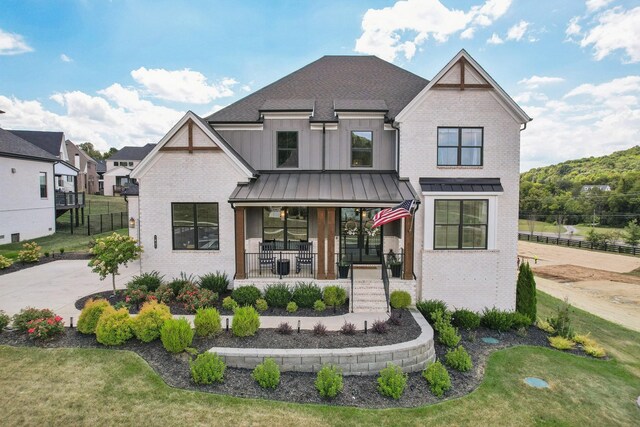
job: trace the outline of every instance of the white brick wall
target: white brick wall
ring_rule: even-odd
[[[413,186],[419,191],[419,177],[475,177],[500,178],[505,192],[498,197],[497,223],[495,250],[463,251],[436,251],[425,248],[425,198],[421,196],[422,204],[416,215],[415,228],[415,272],[418,279],[420,299],[441,298],[454,307],[467,307],[475,310],[495,306],[502,309],[514,309],[515,297],[519,179],[519,124],[496,99],[490,90],[431,90],[401,124],[400,176],[409,177]],[[471,126],[484,127],[484,165],[480,167],[437,167],[437,126]]]

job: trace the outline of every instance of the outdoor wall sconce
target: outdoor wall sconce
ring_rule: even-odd
[[[365,219],[368,217],[368,211],[364,209],[362,211],[362,218]]]
[[[285,208],[281,208],[280,213],[280,219],[283,220],[285,219]]]
[[[157,235],[154,235],[154,249],[157,249]]]
[[[11,173],[14,174],[16,173],[16,169],[15,168],[11,168]]]
[[[136,224],[136,222],[134,218],[132,216],[129,221],[129,228],[134,229]]]

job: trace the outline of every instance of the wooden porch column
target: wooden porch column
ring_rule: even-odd
[[[413,280],[414,252],[414,240],[413,217],[412,216],[404,218],[404,252],[403,275],[403,280]]]
[[[325,258],[325,216],[326,210],[323,208],[317,208],[317,222],[318,220],[317,228],[318,249],[317,275],[317,279],[322,280],[326,279]]]
[[[235,249],[236,271],[235,279],[246,279],[245,264],[245,255],[244,251],[245,239],[245,207],[235,207]]]
[[[335,235],[336,213],[336,208],[327,208],[327,272],[326,279],[331,280],[336,280],[336,274],[335,253]]]

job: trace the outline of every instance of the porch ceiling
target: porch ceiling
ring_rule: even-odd
[[[408,180],[400,179],[396,172],[348,172],[336,171],[314,172],[307,171],[303,172],[262,173],[258,178],[246,184],[239,184],[230,197],[229,202],[240,205],[261,204],[303,203],[308,205],[315,204],[322,204],[332,206],[362,205],[381,206],[400,203],[405,200],[417,199],[416,193]]]

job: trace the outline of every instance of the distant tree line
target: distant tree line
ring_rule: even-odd
[[[94,145],[90,142],[85,142],[78,145],[84,152],[95,160],[103,160],[107,159],[118,151],[118,149],[112,147],[107,151],[103,153],[96,149],[95,149]]]

